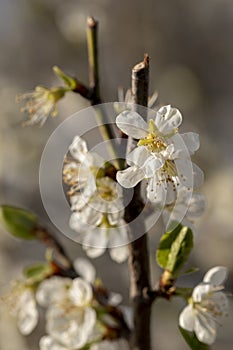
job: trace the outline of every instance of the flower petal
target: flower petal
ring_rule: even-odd
[[[165,202],[166,194],[165,186],[163,182],[159,182],[157,178],[155,177],[151,178],[150,178],[148,183],[147,190],[147,198],[153,203],[159,204],[159,205],[163,206],[164,202]]]
[[[127,164],[131,166],[135,165],[139,167],[142,167],[145,162],[149,156],[151,154],[145,146],[137,146],[133,151],[128,154],[126,160],[127,158]]]
[[[138,113],[131,111],[126,110],[117,116],[116,121],[117,127],[121,129],[125,134],[132,137],[136,139],[140,139],[145,138],[148,134],[148,126],[146,122],[144,120]]]
[[[192,155],[198,150],[200,146],[200,142],[199,135],[197,133],[189,132],[181,135],[186,146],[189,151],[190,155]]]
[[[212,268],[204,275],[203,282],[209,283],[213,285],[214,286],[219,286],[223,284],[227,278],[228,272],[227,268],[223,266],[217,266]]]
[[[55,341],[52,337],[48,336],[43,336],[40,340],[39,344],[40,350],[68,350],[67,348],[61,345]]]
[[[143,167],[143,169],[145,172],[145,174],[146,178],[150,178],[154,176],[156,171],[160,169],[163,166],[164,162],[161,158],[158,157],[154,154],[152,154],[146,161]]]
[[[73,140],[71,145],[69,146],[69,150],[73,158],[74,158],[80,162],[82,163],[85,159],[87,156],[88,150],[87,146],[86,141],[81,138],[82,137],[76,136]]]
[[[71,287],[69,291],[69,295],[70,299],[74,305],[79,306],[84,306],[88,304],[91,300],[93,296],[91,285],[83,279],[78,277],[74,279]]]
[[[194,163],[192,163],[193,169],[193,188],[196,189],[202,187],[204,183],[204,174],[202,170]]]
[[[27,290],[21,295],[18,306],[17,318],[17,322],[19,330],[22,335],[29,335],[35,328],[38,322],[39,318],[39,314],[37,309],[33,291]]]
[[[121,247],[110,248],[110,255],[112,259],[113,260],[118,263],[121,263],[125,261],[128,257],[128,246],[119,246]]]
[[[80,258],[75,259],[75,260],[73,263],[74,268],[77,273],[84,279],[88,282],[90,283],[94,283],[96,276],[96,271],[94,267],[90,262],[89,260],[80,257]]]
[[[209,284],[203,283],[199,283],[194,289],[192,295],[194,302],[200,303],[211,291],[212,290],[212,286]]]
[[[180,327],[181,327],[186,330],[191,332],[194,330],[195,318],[194,309],[193,311],[192,305],[189,304],[189,305],[184,308],[179,317],[179,323]]]
[[[67,291],[69,286],[70,288],[72,281],[72,280],[68,278],[58,277],[60,276],[54,276],[41,282],[37,290],[36,295],[36,299],[39,305],[45,308],[49,306],[53,303],[61,301],[67,297]],[[56,293],[54,292],[56,289]]]
[[[96,258],[102,255],[103,255],[106,250],[106,248],[95,248],[91,247],[83,246],[83,248],[86,252],[87,256],[92,259]]]
[[[122,187],[126,188],[130,188],[134,187],[141,181],[145,178],[145,174],[144,173],[141,169],[136,166],[132,166],[122,171],[118,171],[116,177],[117,181]]]
[[[195,319],[195,323],[194,330],[197,337],[200,342],[210,345],[213,344],[216,338],[216,326],[215,322],[212,317],[207,314],[203,315],[199,313],[197,313],[197,315]]]
[[[173,108],[169,105],[160,108],[156,115],[155,119],[155,123],[159,131],[165,135],[170,133],[174,131],[174,129],[178,128],[182,122],[182,116],[179,110],[175,108]]]

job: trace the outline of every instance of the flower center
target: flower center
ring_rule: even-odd
[[[155,135],[150,133],[145,139],[143,139],[139,140],[138,145],[139,146],[143,145],[147,147],[150,152],[157,152],[155,153],[162,151],[166,149],[167,145],[163,138],[161,136]]]
[[[115,187],[115,185],[111,184],[111,185],[107,183],[108,181],[104,178],[100,179],[97,179],[96,184],[97,186],[97,190],[100,197],[106,201],[113,201],[118,198],[117,193]]]

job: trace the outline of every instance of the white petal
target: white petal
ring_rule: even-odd
[[[223,284],[227,278],[228,274],[228,271],[226,267],[222,266],[217,266],[215,267],[210,269],[205,275],[203,279],[203,282],[209,283],[213,285],[214,286],[219,286]]]
[[[145,178],[145,174],[144,173],[141,169],[136,166],[132,166],[122,171],[118,171],[116,177],[117,180],[120,185],[125,188],[130,188],[134,187],[141,181]]]
[[[214,320],[206,314],[203,316],[204,315],[198,313],[196,319],[195,318],[195,323],[194,330],[197,337],[200,342],[210,345],[213,344],[216,338],[216,325]]]
[[[18,327],[21,334],[25,335],[29,335],[35,328],[38,322],[39,318],[39,316],[33,292],[29,290],[26,290],[20,297],[18,305],[17,320]]]
[[[172,182],[168,182],[166,186],[167,186],[166,198],[166,202],[164,203],[168,204],[166,205],[174,203],[177,197],[176,186]]]
[[[118,247],[124,245],[126,245],[128,242],[129,237],[128,236],[128,227],[124,220],[121,220],[121,222],[119,222],[119,226],[115,227],[109,229],[109,246],[112,247]]]
[[[69,225],[71,229],[79,233],[85,233],[86,229],[87,231],[88,226],[83,220],[82,214],[79,212],[74,212],[71,216],[69,221]]]
[[[212,290],[212,286],[208,284],[203,283],[199,283],[194,289],[192,295],[194,301],[197,302],[201,302]]]
[[[91,285],[83,279],[81,278],[75,278],[69,291],[69,295],[70,299],[75,305],[80,306],[84,306],[88,304],[91,300],[93,296],[92,289]]]
[[[195,316],[194,311],[192,307],[192,305],[189,305],[184,308],[179,317],[179,323],[180,327],[186,330],[191,332],[194,330]]]
[[[211,304],[214,304],[214,309],[213,313],[219,318],[220,323],[222,318],[227,316],[228,315],[229,307],[228,299],[225,293],[218,291],[217,292],[213,292],[210,297],[210,300]]]
[[[86,233],[83,239],[83,243],[84,247],[85,245],[92,248],[106,248],[108,244],[108,230],[104,229],[106,228],[101,228],[97,227],[96,229],[89,229]]]
[[[148,134],[148,126],[147,124],[144,120],[138,113],[126,110],[117,116],[116,121],[117,126],[126,134],[136,139],[140,139],[145,138]]]
[[[174,160],[177,170],[180,183],[186,187],[191,188],[193,188],[194,179],[193,176],[193,165],[190,159],[186,158],[179,158]]]
[[[149,156],[150,154],[150,153],[146,147],[142,146],[137,146],[133,151],[128,154],[126,160],[127,158],[127,164],[131,166],[136,165],[141,168]]]
[[[36,295],[36,299],[39,305],[43,307],[47,307],[53,303],[58,302],[64,300],[67,296],[67,291],[70,286],[71,286],[72,280],[68,278],[58,277],[60,276],[54,276],[41,282],[37,290]]]
[[[162,159],[158,157],[154,154],[147,159],[143,167],[143,168],[145,172],[145,176],[148,178],[150,178],[154,176],[156,171],[160,169],[163,165],[164,163]]]
[[[43,336],[40,340],[39,344],[40,348],[40,350],[67,350],[69,349],[65,347],[56,342],[52,337],[48,336]]]
[[[199,135],[197,133],[189,132],[181,135],[186,146],[189,151],[190,155],[194,154],[196,150],[197,151],[199,149],[200,145]]]
[[[205,208],[205,198],[203,194],[199,193],[193,193],[192,197],[191,198],[188,202],[188,210],[186,216],[191,219],[194,218],[200,217],[204,212]]]
[[[77,273],[88,282],[90,283],[94,283],[96,276],[96,271],[93,265],[87,259],[83,258],[77,258],[73,263],[74,268]]]
[[[70,145],[69,150],[72,156],[80,162],[83,162],[88,152],[86,141],[81,138],[82,137],[76,136],[73,140],[72,144]]]
[[[110,255],[112,259],[113,260],[118,263],[121,263],[125,261],[128,257],[128,246],[122,246],[120,247],[110,248]]]
[[[202,187],[204,183],[204,174],[202,170],[194,163],[192,163],[193,169],[193,188],[196,189]]]
[[[106,250],[106,248],[96,248],[88,247],[84,246],[83,248],[86,252],[87,256],[92,259],[95,258],[99,257],[99,256],[103,255]]]
[[[182,122],[182,116],[179,110],[168,105],[160,108],[156,115],[155,122],[156,125],[160,132],[166,135],[174,131],[174,129],[178,128]]]
[[[166,194],[165,186],[164,183],[159,183],[157,178],[155,177],[154,177],[150,179],[149,180],[147,188],[147,198],[153,203],[161,205],[162,207],[165,202]]]

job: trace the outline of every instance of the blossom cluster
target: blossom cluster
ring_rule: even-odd
[[[77,135],[68,149],[73,159],[66,161],[63,171],[64,180],[70,187],[69,191],[72,214],[70,220],[70,227],[76,232],[83,247],[89,257],[97,257],[104,253],[108,246],[110,249],[110,255],[112,259],[118,262],[122,262],[127,258],[128,252],[126,244],[128,241],[128,229],[124,219],[124,215],[123,192],[121,186],[112,178],[106,174],[106,168],[108,165],[96,154],[88,151],[86,142]]]
[[[108,305],[114,307],[121,301],[121,296],[111,292],[105,301],[104,305],[100,304],[95,296],[94,290],[95,280],[95,269],[86,259],[78,258],[74,263],[77,272],[81,277],[77,277],[73,279],[65,277],[53,276],[40,282],[38,286],[22,283],[18,284],[12,296],[14,299],[14,312],[17,318],[18,328],[23,335],[28,335],[34,330],[38,323],[39,319],[39,307],[46,309],[46,335],[41,338],[40,343],[40,350],[76,350],[85,348],[91,350],[102,350],[109,349],[116,350],[123,349],[128,350],[128,342],[120,338],[117,332],[107,336],[111,329],[116,330],[120,329],[119,322],[109,315],[107,309]]]

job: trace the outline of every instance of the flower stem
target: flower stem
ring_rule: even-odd
[[[146,297],[145,292],[146,290],[150,290],[150,273],[149,256],[147,242],[147,234],[144,234],[139,238],[129,244],[129,260],[130,282],[130,296],[133,308],[134,316],[134,329],[131,341],[131,350],[137,350],[151,350],[150,320],[151,314],[151,299]],[[138,105],[147,106],[148,96],[149,72],[149,58],[146,54],[144,61],[135,66],[132,71],[132,90],[134,106],[134,110],[139,109]],[[141,212],[143,204],[140,193],[140,185],[136,185],[133,198],[126,211],[126,219],[130,224],[131,231],[135,233],[134,224],[129,222],[133,221],[138,215],[142,216]],[[139,230],[143,233],[145,232],[145,226],[143,218],[137,221],[137,233]],[[136,145],[136,140],[129,137],[127,148],[127,152],[130,152]]]

